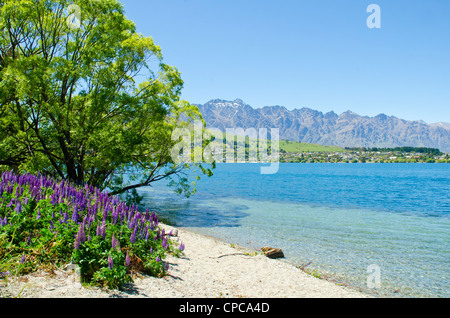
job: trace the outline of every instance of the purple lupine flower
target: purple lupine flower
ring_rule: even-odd
[[[155,260],[157,261],[155,262],[161,262],[161,260],[159,256],[157,256]]]
[[[75,243],[75,250],[78,250],[81,244],[85,242],[86,240],[85,232],[84,227],[84,222],[81,224],[80,225],[79,230],[76,236]]]
[[[60,219],[60,223],[63,224],[67,223],[68,219],[68,217],[67,210],[64,214],[62,219]]]
[[[165,251],[169,246],[167,239],[164,237],[162,241],[162,246]]]
[[[18,185],[16,189],[16,196],[17,200],[22,194],[23,190],[24,189],[19,186],[21,185]]]
[[[78,221],[78,208],[75,204],[74,210],[72,216],[72,218],[71,218],[74,223],[77,223]]]
[[[131,211],[127,211],[128,216],[127,220],[127,224],[131,224],[130,223],[132,219],[132,215]]]
[[[129,268],[130,262],[129,252],[127,251],[125,259],[125,265],[127,268],[128,266]]]
[[[141,220],[142,216],[141,212],[140,212],[136,210],[137,211],[135,215],[135,217],[138,219],[136,220]]]
[[[105,239],[106,235],[106,224],[107,223],[103,222],[101,228],[101,232],[100,230],[102,238]]]
[[[38,209],[37,218],[38,221],[41,217],[41,213],[40,209]]]
[[[121,210],[120,217],[120,222],[121,226],[125,221],[126,217],[126,212],[124,208]]]
[[[182,252],[183,250],[184,252],[185,246],[183,243],[181,243],[178,249],[180,249],[178,250]]]
[[[83,243],[86,239],[85,228],[85,220],[80,224],[79,229],[80,237]]]
[[[81,244],[81,241],[80,236],[81,235],[77,234],[75,239],[74,248],[76,250],[78,250]]]
[[[101,236],[101,227],[100,223],[97,223],[96,234],[96,236]]]
[[[113,268],[113,260],[110,254],[108,257],[108,266],[111,271]]]
[[[119,239],[118,241],[115,237],[115,234],[113,233],[112,239],[111,244],[112,242],[112,248],[115,249],[120,249]]]
[[[132,219],[130,224],[129,222],[129,228],[132,229],[136,226],[137,226],[141,217],[141,215],[138,211],[138,214],[137,212],[133,218]]]
[[[113,208],[112,217],[112,221],[113,225],[116,225],[119,217],[119,208],[120,207],[116,206]]]
[[[23,253],[23,254],[20,261],[21,264],[24,264],[26,260],[25,253]]]
[[[151,246],[150,249],[149,253],[152,254],[153,252],[153,248]]]
[[[132,235],[131,233],[130,241],[131,243],[135,243],[137,239],[137,232],[138,228],[137,225],[134,229]]]
[[[115,234],[113,233],[111,241],[112,247],[114,249],[115,249],[117,245],[116,241]]]
[[[103,220],[107,220],[109,211],[108,206],[105,206],[103,210]]]
[[[88,218],[87,227],[90,228],[90,226],[93,220],[93,216],[91,215],[92,216],[88,216]]]
[[[18,202],[16,206],[15,211],[18,213],[16,214],[20,214],[22,210],[22,206],[21,202]]]

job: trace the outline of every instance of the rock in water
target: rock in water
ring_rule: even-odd
[[[283,252],[282,250],[278,248],[266,247],[262,247],[261,249],[264,253],[266,257],[273,259],[283,258],[285,257]]]

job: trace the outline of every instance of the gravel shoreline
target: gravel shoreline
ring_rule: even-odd
[[[50,274],[41,272],[34,273],[20,278],[9,277],[0,281],[0,297],[43,298],[107,298],[111,297],[132,298],[141,298],[145,297],[156,298],[240,298],[366,298],[370,295],[343,286],[339,286],[329,281],[316,278],[287,263],[270,259],[260,254],[255,255],[255,251],[251,251],[222,242],[214,238],[202,235],[183,229],[177,229],[178,233],[178,238],[186,247],[184,256],[179,258],[169,256],[166,260],[170,265],[168,275],[161,279],[144,276],[138,277],[122,291],[109,291],[98,288],[84,287],[77,281],[77,277],[73,271],[57,270]],[[175,230],[174,227],[164,225],[165,231]]]

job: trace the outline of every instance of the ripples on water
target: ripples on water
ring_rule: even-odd
[[[257,164],[222,164],[216,169],[214,177],[200,180],[197,194],[189,199],[179,197],[160,184],[153,188],[144,190],[147,205],[155,209],[178,226],[187,227],[199,232],[251,247],[259,247],[266,245],[281,247],[287,256],[286,261],[298,264],[312,262],[311,266],[329,274],[366,289],[367,267],[375,263],[381,270],[381,288],[373,291],[382,296],[449,297],[450,195],[450,165],[442,164],[281,164],[279,173],[274,175],[261,175]]]

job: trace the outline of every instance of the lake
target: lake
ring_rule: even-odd
[[[141,191],[145,197],[144,204],[179,227],[184,227],[199,233],[213,236],[228,242],[252,248],[267,246],[282,248],[286,256],[285,261],[297,265],[308,264],[307,269],[313,270],[375,295],[391,297],[449,297],[450,197],[450,164],[310,164],[280,164],[279,173],[272,175],[260,175],[260,164],[218,164],[213,177],[200,179],[197,193],[191,198],[180,197],[161,183]],[[375,272],[377,285],[368,284]]]

